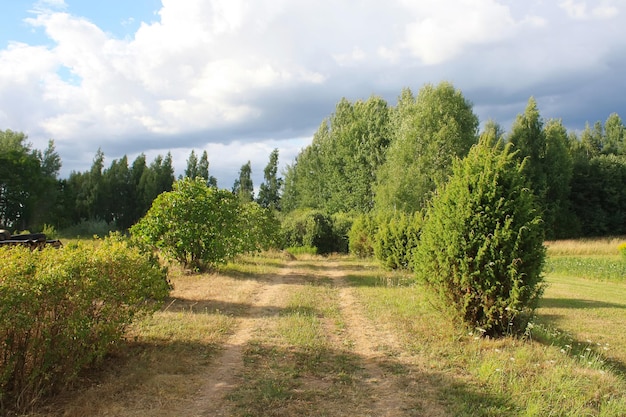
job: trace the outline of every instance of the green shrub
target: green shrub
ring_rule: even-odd
[[[411,266],[413,255],[413,251],[418,247],[420,230],[422,222],[422,216],[419,211],[411,215],[402,212],[396,212],[384,217],[380,216],[378,230],[374,238],[374,255],[386,268],[397,269],[407,269]]]
[[[361,258],[373,257],[374,253],[374,244],[375,238],[378,228],[377,222],[373,214],[369,213],[365,214],[362,214],[354,219],[354,221],[348,235],[349,243],[349,252]]]
[[[81,220],[80,222],[64,229],[60,231],[59,235],[63,237],[70,238],[82,237],[89,238],[94,236],[103,237],[107,236],[109,233],[117,230],[115,224],[106,222],[105,220]]]
[[[242,220],[239,200],[230,191],[209,187],[202,178],[192,179],[186,178],[175,183],[173,191],[160,194],[154,201],[146,215],[130,229],[132,235],[144,243],[162,250],[165,254],[189,268],[200,270],[212,268],[231,259],[236,255],[251,248],[255,243],[245,239],[256,234],[251,232],[247,237],[242,234],[248,223]]]
[[[334,242],[334,252],[343,253],[349,253],[349,233],[355,217],[352,214],[343,212],[338,212],[331,215],[332,227]]]
[[[336,239],[333,233],[332,219],[321,211],[308,209],[306,210],[297,210],[287,214],[282,222],[281,231],[284,247],[316,247],[318,254],[324,254],[331,253],[334,249],[336,245]]]
[[[263,250],[276,249],[280,247],[280,221],[276,218],[275,214],[271,209],[261,207],[257,202],[243,203],[240,209],[238,225],[241,231],[239,235],[241,240],[241,245],[240,252],[244,253],[257,252]]]
[[[0,309],[0,414],[9,409],[22,410],[30,406],[42,396],[61,389],[71,382],[84,367],[100,360],[122,336],[126,327],[136,315],[153,311],[167,295],[169,291],[165,270],[160,267],[154,258],[131,247],[118,236],[111,236],[96,244],[72,243],[61,249],[46,248],[32,252],[24,247],[0,248]]]
[[[537,213],[535,200],[522,173],[522,164],[516,163],[508,145],[504,147],[482,138],[464,160],[456,162],[449,182],[435,195],[425,219],[419,244],[414,261],[418,276],[437,292],[446,306],[450,306],[454,314],[469,326],[478,328],[490,335],[523,332],[543,291],[542,269],[545,256],[543,223]]]

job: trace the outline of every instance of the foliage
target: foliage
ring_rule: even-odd
[[[423,225],[421,237],[414,262],[418,276],[438,293],[444,305],[449,306],[452,313],[468,326],[479,328],[491,335],[523,332],[543,290],[541,273],[545,255],[543,225],[538,215],[534,198],[522,173],[524,168],[510,151],[511,145],[502,148],[501,144],[483,136],[478,145],[473,148],[464,160],[455,162],[450,181],[434,198]]]
[[[240,209],[238,226],[240,230],[240,242],[241,246],[238,251],[242,253],[257,252],[262,250],[277,249],[280,245],[280,222],[272,210],[262,207],[254,201],[241,205]]]
[[[587,160],[577,160],[571,184],[571,201],[572,209],[580,225],[580,235],[585,236],[619,235],[626,234],[626,186],[626,157],[613,155],[599,155]]]
[[[203,270],[227,261],[245,249],[249,248],[248,244],[243,242],[239,225],[240,217],[240,207],[237,199],[231,192],[207,186],[205,180],[199,177],[195,179],[186,178],[175,182],[173,191],[159,195],[146,215],[130,229],[131,233],[145,243],[161,249],[166,254],[187,267]]]
[[[78,223],[61,230],[59,234],[64,237],[68,238],[85,237],[90,238],[94,236],[102,237],[106,236],[111,232],[116,230],[115,225],[102,220],[83,220]]]
[[[413,251],[418,247],[420,230],[422,222],[422,215],[420,211],[413,214],[407,214],[403,212],[396,212],[385,217],[379,216],[378,230],[374,237],[374,256],[381,262],[384,267],[392,269],[407,269],[411,266],[413,258]]]
[[[340,253],[349,253],[349,235],[354,219],[354,215],[349,213],[338,212],[331,215],[332,228],[335,241],[335,246],[334,251]]]
[[[257,198],[258,204],[265,208],[269,208],[281,211],[281,198],[280,191],[283,185],[283,179],[278,177],[277,178],[279,152],[277,148],[271,152],[268,164],[264,170],[264,182],[260,185],[259,194]]]
[[[567,139],[567,133],[560,120],[550,120],[544,127],[544,122],[539,113],[536,101],[531,97],[523,114],[517,116],[508,139],[515,146],[517,158],[521,161],[527,159],[523,171],[524,175],[529,179],[531,188],[540,206],[545,224],[547,238],[567,237],[571,229],[571,217],[568,210],[568,201],[570,190],[570,182],[572,175],[572,158],[568,152]]]
[[[362,258],[372,257],[374,254],[374,248],[375,236],[378,230],[378,226],[376,216],[370,212],[366,214],[362,214],[356,217],[348,234],[349,244],[349,249],[350,253]]]
[[[622,243],[618,246],[618,250],[620,254],[623,261],[626,262],[626,242],[623,243]]]
[[[281,233],[284,247],[315,247],[318,254],[326,254],[335,251],[337,246],[337,238],[333,232],[332,220],[329,216],[318,210],[309,209],[293,211],[285,216],[282,222]]]
[[[249,160],[248,162],[241,167],[238,178],[234,183],[232,191],[234,195],[236,195],[241,203],[248,203],[254,201],[254,189],[253,182],[251,176],[251,164]]]
[[[54,221],[53,216],[56,212],[58,192],[56,185],[56,178],[61,165],[59,157],[55,150],[53,141],[48,142],[48,147],[43,154],[38,150],[33,150],[25,134],[8,130],[4,131],[0,130],[0,225],[10,229],[31,229],[40,228],[44,223]]]
[[[204,179],[209,186],[217,187],[217,181],[215,177],[209,175],[209,166],[208,155],[206,150],[204,150],[199,161],[194,149],[193,148],[187,160],[187,166],[184,172],[184,177],[195,179],[197,177]],[[178,178],[182,179],[183,177]]]
[[[319,209],[331,214],[338,212],[366,212],[372,209],[374,202],[374,185],[378,168],[385,160],[385,153],[390,141],[389,126],[389,110],[387,104],[382,98],[373,96],[365,101],[359,100],[353,103],[344,98],[336,105],[334,113],[322,122],[314,136],[311,145],[305,148],[297,157],[295,163],[287,167],[283,200],[283,209],[289,211],[299,208],[310,208]]]
[[[44,248],[40,251],[31,251],[23,247],[0,248],[3,261],[0,265],[0,341],[0,414],[7,408],[23,409],[30,406],[41,396],[61,389],[71,382],[84,367],[101,359],[121,337],[126,327],[136,315],[154,310],[169,292],[166,273],[151,256],[140,252],[118,236],[111,236],[94,244],[73,243],[61,249]]]
[[[392,141],[387,152],[385,161],[377,173],[376,200],[376,208],[381,211],[401,210],[410,213],[421,209],[429,199],[432,191],[447,178],[451,171],[451,162],[455,156],[461,157],[467,154],[470,148],[477,141],[478,119],[473,112],[472,105],[451,83],[443,82],[436,86],[428,84],[422,87],[415,98],[409,89],[404,89],[392,114]]]

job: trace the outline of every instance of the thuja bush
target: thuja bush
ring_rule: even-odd
[[[169,293],[165,272],[153,257],[129,246],[120,236],[112,236],[95,243],[74,243],[59,249],[48,248],[32,251],[22,247],[0,248],[0,324],[0,415],[9,410],[26,410],[44,395],[60,390],[72,381],[82,369],[101,360],[122,337],[126,327],[136,316],[154,311]]]
[[[543,291],[542,269],[545,256],[543,224],[537,210],[535,200],[522,173],[522,165],[515,161],[510,147],[486,138],[482,138],[465,159],[454,164],[453,173],[448,182],[433,198],[424,222],[414,261],[417,275],[439,294],[444,306],[449,306],[454,315],[467,325],[476,328],[489,335],[518,334],[524,331]]]
[[[374,254],[374,248],[375,236],[378,230],[378,223],[376,217],[371,213],[366,213],[360,215],[355,218],[348,235],[349,245],[349,252],[358,257],[363,258],[372,257]]]
[[[378,228],[374,238],[373,248],[375,257],[379,260],[384,267],[394,269],[406,269],[410,268],[413,257],[413,251],[417,248],[419,241],[419,236],[422,223],[422,215],[420,211],[413,214],[407,214],[403,212],[397,212],[384,216],[379,216]]]

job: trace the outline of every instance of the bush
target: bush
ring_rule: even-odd
[[[173,191],[160,194],[155,200],[146,215],[130,229],[131,234],[145,244],[161,249],[165,254],[189,268],[200,270],[205,270],[226,262],[239,253],[250,249],[255,244],[247,240],[243,233],[246,223],[240,216],[242,211],[237,198],[229,191],[207,186],[202,178],[192,179],[186,178],[175,183]],[[257,235],[253,233],[247,237]]]
[[[349,252],[361,258],[373,257],[374,253],[374,246],[375,238],[378,228],[377,222],[373,214],[369,213],[365,214],[362,214],[355,219],[350,230],[348,235],[349,243]]]
[[[122,336],[126,327],[136,315],[153,311],[168,294],[169,290],[165,272],[152,257],[132,248],[118,236],[111,236],[96,244],[74,243],[60,249],[46,248],[34,252],[22,247],[0,248],[0,309],[0,414],[9,409],[24,410],[32,405],[42,396],[61,389],[74,379],[81,370],[101,359]]]
[[[318,210],[297,210],[286,215],[282,222],[281,233],[282,234],[284,247],[315,247],[318,254],[327,254],[332,252],[336,245],[336,241],[333,231],[332,221],[330,217]]]
[[[63,237],[70,238],[83,237],[90,238],[94,236],[103,237],[107,236],[111,232],[116,231],[116,227],[114,223],[108,223],[103,220],[81,220],[80,222],[64,229],[59,232],[59,235]]]
[[[240,252],[244,253],[249,252],[257,252],[262,250],[277,249],[280,245],[280,222],[271,209],[262,207],[255,202],[249,202],[242,205],[240,209],[239,222],[241,245]]]
[[[334,239],[334,252],[343,253],[348,253],[349,249],[349,233],[355,218],[350,213],[338,212],[331,215],[332,226],[332,231]]]
[[[464,160],[456,162],[449,182],[435,195],[425,219],[419,244],[414,262],[418,276],[438,293],[445,305],[451,307],[453,313],[467,325],[478,328],[490,335],[523,332],[543,291],[542,269],[545,256],[543,223],[537,213],[536,204],[522,172],[522,165],[515,161],[508,145],[504,147],[482,138]]]
[[[394,269],[408,269],[411,265],[413,257],[413,252],[418,246],[420,230],[422,222],[422,216],[419,211],[411,215],[401,212],[397,212],[393,214],[383,217],[379,215],[379,222],[378,230],[374,238],[374,256],[381,262],[384,267]]]

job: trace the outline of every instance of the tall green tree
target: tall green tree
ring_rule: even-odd
[[[543,161],[547,181],[545,199],[545,210],[543,216],[546,223],[546,237],[552,239],[557,238],[574,237],[577,227],[570,205],[571,182],[573,173],[573,158],[569,149],[567,132],[561,120],[551,119],[545,124],[546,147],[545,156]]]
[[[620,117],[617,113],[612,113],[607,119],[604,126],[604,138],[602,146],[602,154],[626,154],[626,129]]]
[[[280,191],[283,184],[283,179],[277,176],[278,166],[279,150],[276,148],[271,152],[267,166],[264,169],[264,182],[260,185],[259,194],[257,198],[257,203],[262,207],[277,210],[281,209],[280,201],[281,199]]]
[[[403,90],[393,114],[392,134],[393,140],[388,150],[385,162],[378,171],[378,183],[376,189],[376,208],[385,211],[402,210],[410,213],[420,209],[424,206],[437,186],[445,182],[451,171],[451,164],[455,157],[463,157],[477,140],[478,128],[478,118],[473,112],[472,104],[451,83],[443,82],[436,86],[429,84],[422,87],[414,101],[411,91],[407,89]]]
[[[189,156],[187,160],[187,164],[186,168],[184,172],[184,177],[194,179],[197,177],[201,177],[201,175],[198,158],[194,150],[192,149]],[[207,164],[207,176],[208,174],[208,162]]]
[[[253,182],[251,176],[251,165],[250,161],[249,161],[240,168],[238,179],[235,180],[232,191],[239,199],[240,203],[248,203],[254,201],[254,189]]]
[[[106,197],[102,199],[105,209],[103,220],[109,223],[113,223],[120,229],[124,230],[131,226],[135,220],[132,215],[134,211],[133,202],[135,199],[135,190],[132,181],[131,172],[128,165],[128,157],[125,155],[118,160],[113,160],[110,167],[103,172],[103,193]]]
[[[353,103],[344,98],[336,105],[335,112],[322,122],[315,134],[311,145],[303,150],[298,156],[294,165],[288,167],[285,178],[284,207],[286,211],[304,207],[322,209],[328,213],[347,212],[351,211],[364,212],[370,211],[374,204],[374,194],[372,186],[375,182],[378,167],[383,163],[390,139],[389,132],[389,111],[387,103],[380,97],[373,96],[365,101],[359,100]]]
[[[37,195],[40,190],[42,174],[41,162],[38,152],[32,149],[31,144],[27,142],[27,137],[24,133],[7,130],[0,132],[0,224],[11,229],[26,229],[31,219],[32,212],[37,200]]]
[[[204,179],[205,179],[208,185],[217,188],[217,179],[209,174],[209,166],[210,166],[208,158],[208,154],[206,150],[204,150],[198,163],[198,175]]]
[[[557,120],[550,121],[545,127],[535,100],[532,96],[528,101],[525,111],[517,116],[508,139],[517,151],[516,155],[519,161],[525,160],[523,174],[529,179],[533,192],[543,211],[543,216],[546,223],[546,233],[549,238],[560,237],[561,233],[566,233],[569,226],[565,221],[567,217],[567,204],[569,193],[569,184],[572,174],[572,158],[568,152],[567,133],[561,122]]]

